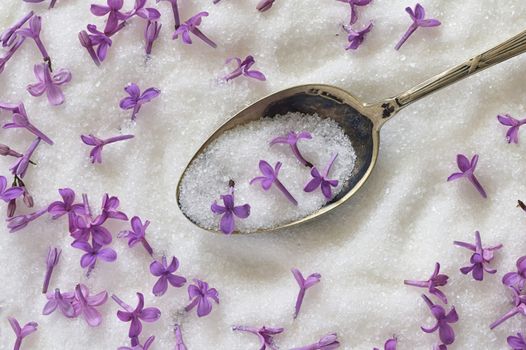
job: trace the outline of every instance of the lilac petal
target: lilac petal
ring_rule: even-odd
[[[518,121],[514,118],[508,115],[498,115],[497,118],[500,123],[507,126],[514,126],[518,125]]]
[[[307,192],[312,192],[318,188],[321,184],[322,180],[320,177],[316,177],[314,178],[308,182],[304,188],[304,191]]]
[[[168,287],[167,278],[166,276],[161,276],[155,284],[152,291],[155,296],[160,296],[164,295]]]
[[[465,176],[464,173],[458,172],[460,173],[454,173],[447,178],[448,183],[450,181],[451,181],[461,178]]]
[[[416,18],[417,19],[421,19],[425,18],[425,10],[418,2],[415,7],[414,15]]]
[[[157,321],[160,318],[161,314],[160,310],[154,307],[150,307],[148,308],[144,308],[141,313],[140,316],[141,320],[150,323]]]
[[[384,345],[384,350],[396,350],[397,344],[397,339],[395,338],[391,339],[388,339]]]
[[[268,177],[273,177],[274,175],[274,170],[271,165],[267,162],[263,160],[260,160],[259,164],[259,168],[263,175],[267,176]]]
[[[471,168],[471,164],[467,157],[461,154],[458,154],[457,157],[457,164],[459,168],[462,172],[465,172]]]
[[[71,245],[72,247],[83,250],[84,252],[88,252],[88,253],[92,251],[92,247],[91,246],[88,242],[84,241],[76,240]]]
[[[209,314],[211,314],[210,313],[212,309],[212,305],[208,299],[207,298],[203,298],[199,300],[197,312],[198,317],[203,317]]]
[[[148,102],[155,98],[159,96],[161,92],[159,89],[155,88],[147,88],[143,93],[140,98],[140,99],[144,104],[144,102]]]
[[[321,190],[324,195],[326,199],[331,199],[332,195],[332,192],[330,184],[326,181],[322,181],[321,184]]]
[[[140,321],[136,318],[135,317],[131,319],[131,323],[129,331],[129,337],[131,338],[138,337],[142,331],[142,325]]]
[[[94,306],[99,306],[103,304],[107,301],[108,297],[108,292],[107,294],[106,290],[95,295],[89,296],[87,298],[89,305]]]
[[[32,96],[36,97],[40,96],[45,92],[47,87],[44,83],[40,82],[34,84],[30,84],[27,86],[27,90]]]
[[[159,276],[163,275],[165,271],[166,271],[164,266],[160,263],[157,261],[155,261],[151,263],[150,267],[150,271],[152,274],[153,275],[158,277]]]
[[[455,334],[453,328],[447,324],[443,324],[439,329],[439,337],[443,344],[449,345],[453,343],[455,339]]]
[[[238,217],[242,219],[247,218],[250,214],[250,206],[249,204],[245,204],[245,205],[233,207],[233,213]]]
[[[49,84],[46,88],[47,97],[50,104],[55,106],[60,105],[64,102],[65,99],[62,90],[57,86],[53,84]]]
[[[92,227],[92,230],[93,240],[97,243],[101,245],[106,245],[112,242],[112,238],[111,234],[105,227],[101,226],[94,226],[96,227]]]
[[[6,202],[10,200],[15,199],[24,194],[25,190],[23,188],[17,187],[13,187],[11,188],[6,190],[2,193],[0,193],[0,198],[2,198]]]
[[[421,20],[418,20],[417,23],[419,26],[424,27],[433,27],[441,25],[441,23],[439,20],[435,19],[425,19]]]
[[[225,212],[221,219],[220,224],[220,228],[223,233],[228,234],[232,233],[234,230],[235,225],[234,222],[234,218],[232,212],[226,211],[228,212]]]
[[[133,83],[131,83],[125,87],[125,91],[133,98],[136,100],[140,97],[140,90],[137,84]]]
[[[136,106],[137,102],[133,97],[126,97],[120,101],[120,108],[125,110],[132,109]]]
[[[469,177],[468,175],[468,180],[474,185],[477,190],[482,196],[483,198],[487,198],[487,195],[484,189],[477,179],[472,173]]]
[[[104,261],[108,262],[112,262],[116,260],[117,258],[117,254],[113,249],[109,248],[105,248],[105,249],[100,250],[97,255],[98,257]]]
[[[93,4],[92,4],[90,8],[91,13],[95,15],[96,16],[104,16],[109,13],[111,9],[109,8],[110,7]]]
[[[167,278],[169,283],[174,287],[182,287],[186,282],[186,278],[180,276],[174,275],[168,275]]]
[[[89,306],[83,309],[83,314],[85,319],[89,326],[93,327],[97,327],[98,326],[102,323],[102,315],[94,308]]]
[[[250,70],[252,71],[248,71],[244,74],[247,76],[261,81],[265,81],[266,79],[265,75],[262,73],[256,70]]]
[[[95,255],[91,253],[85,253],[81,258],[80,264],[82,268],[85,268],[93,266],[96,262],[96,255]]]
[[[49,300],[45,305],[43,310],[42,313],[44,315],[48,315],[54,312],[58,306],[58,302],[55,300]]]
[[[123,0],[107,0],[107,3],[110,8],[116,10],[120,10],[123,6]]]

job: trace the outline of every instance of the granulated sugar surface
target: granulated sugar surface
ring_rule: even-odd
[[[270,147],[269,142],[276,137],[285,135],[292,131],[296,132],[307,131],[312,135],[312,139],[301,139],[298,143],[302,156],[322,171],[333,155],[338,154],[328,177],[339,181],[338,186],[332,189],[333,196],[337,195],[352,172],[356,157],[350,141],[341,128],[334,120],[321,118],[316,115],[307,115],[299,113],[290,113],[286,115],[263,119],[242,125],[226,132],[216,140],[197,158],[192,162],[181,184],[181,203],[183,211],[194,221],[203,227],[218,230],[220,216],[214,215],[210,209],[210,203],[228,192],[228,184],[231,179],[235,182],[235,205],[249,203],[251,207],[250,217],[240,220],[236,219],[236,228],[241,232],[248,232],[262,228],[269,228],[285,224],[306,216],[321,208],[327,200],[319,189],[309,193],[303,191],[305,184],[311,179],[310,168],[305,166],[298,161],[287,144],[277,144]],[[274,186],[268,191],[264,191],[258,182],[250,184],[250,180],[261,175],[258,165],[260,160],[265,160],[274,167],[278,161],[283,164],[278,176],[279,180],[297,201],[298,205],[294,205]]]
[[[59,315],[41,316],[45,300],[40,293],[48,245],[60,246],[63,252],[50,286],[70,291],[80,281],[96,292],[104,289],[135,306],[137,290],[145,294],[145,306],[158,306],[163,314],[156,324],[144,324],[143,336],[157,335],[151,350],[174,349],[173,323],[179,321],[189,350],[258,350],[257,337],[231,330],[232,324],[285,327],[286,331],[274,339],[283,350],[315,342],[325,333],[338,332],[343,349],[370,350],[394,334],[398,336],[400,350],[430,350],[438,337],[422,333],[420,326],[434,323],[420,295],[423,291],[402,285],[404,279],[428,279],[437,260],[451,280],[444,290],[461,318],[454,326],[457,336],[450,349],[506,350],[506,337],[526,328],[526,319],[520,314],[491,332],[488,325],[513,306],[499,279],[514,268],[516,259],[526,253],[526,215],[515,207],[517,198],[526,199],[526,130],[520,130],[520,145],[508,145],[505,140],[506,128],[498,124],[495,115],[506,112],[520,119],[526,115],[525,96],[526,56],[518,57],[487,70],[408,107],[382,128],[379,160],[368,182],[348,203],[310,224],[268,234],[224,237],[201,230],[186,219],[177,206],[175,185],[186,165],[207,136],[239,110],[270,93],[299,84],[328,83],[348,90],[369,103],[394,95],[513,36],[526,28],[525,0],[421,1],[428,15],[444,23],[438,28],[419,28],[398,53],[392,48],[411,23],[404,7],[416,5],[414,1],[373,1],[368,7],[359,7],[358,29],[373,19],[375,26],[357,52],[345,52],[346,39],[340,25],[349,21],[348,4],[330,0],[279,0],[263,15],[254,10],[258,0],[223,0],[214,6],[211,0],[179,1],[183,20],[204,9],[210,13],[200,28],[219,44],[215,50],[195,39],[193,46],[171,40],[173,21],[169,2],[150,3],[162,12],[163,29],[145,66],[142,22],[134,21],[114,38],[107,60],[98,70],[78,42],[77,33],[89,23],[104,24],[89,12],[90,0],[58,0],[55,10],[47,11],[48,1],[32,5],[19,0],[3,0],[0,9],[0,28],[4,29],[32,9],[43,16],[42,38],[57,68],[70,68],[74,79],[64,87],[66,104],[52,108],[44,98],[32,98],[24,88],[35,81],[33,65],[41,60],[30,40],[0,74],[0,101],[24,101],[30,120],[55,141],[55,146],[40,145],[33,157],[38,166],[31,167],[24,179],[35,197],[35,208],[41,208],[60,198],[56,189],[66,187],[88,193],[94,209],[105,192],[119,196],[124,212],[152,221],[146,234],[158,257],[162,252],[180,258],[179,273],[188,278],[203,278],[219,291],[221,301],[207,318],[179,312],[188,303],[186,290],[172,288],[161,298],[150,293],[156,279],[148,273],[151,259],[140,245],[131,249],[115,235],[130,226],[116,221],[110,225],[118,258],[115,263],[99,263],[88,280],[79,266],[81,251],[71,248],[66,222],[43,218],[14,235],[0,224],[0,349],[12,350],[14,338],[6,317],[12,314],[22,322],[37,321],[40,329],[25,340],[22,349],[69,350],[115,349],[127,343],[128,326],[116,317],[118,306],[110,300],[100,308],[104,318],[100,328],[89,328],[82,319],[70,320]],[[457,270],[469,264],[470,252],[452,245],[453,240],[473,241],[475,230],[480,230],[485,245],[504,244],[492,264],[499,271],[477,283]],[[143,90],[154,85],[163,93],[140,110],[136,126],[128,123],[131,111],[121,111],[117,103],[126,95],[122,88],[132,80]],[[216,81],[229,70],[222,66],[226,57],[255,55],[255,67],[268,77],[265,83],[241,77],[225,85]],[[467,181],[445,182],[456,169],[456,153],[481,155],[476,173],[489,195],[485,201]],[[78,136],[89,133],[106,138],[120,133],[136,135],[134,139],[109,145],[103,150],[103,165],[93,166],[88,159],[89,149]],[[289,269],[296,266],[305,274],[320,272],[323,280],[307,292],[299,318],[292,320],[298,286]],[[23,130],[0,130],[0,141],[22,152],[32,142],[32,136]],[[13,160],[0,157],[0,173],[6,175]],[[131,9],[133,1],[125,1],[125,10]],[[11,117],[2,112],[1,124]]]

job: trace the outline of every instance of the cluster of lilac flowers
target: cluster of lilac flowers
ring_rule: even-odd
[[[35,43],[41,54],[44,63],[34,65],[34,72],[38,82],[28,85],[27,90],[32,96],[40,96],[46,93],[48,100],[51,105],[59,105],[63,103],[65,99],[62,91],[59,86],[68,83],[71,79],[71,73],[65,69],[60,69],[55,72],[53,71],[51,59],[40,37],[42,22],[41,17],[36,15],[31,11],[13,25],[0,34],[0,45],[9,49],[4,56],[0,58],[0,74],[4,69],[4,67],[26,40],[31,40]],[[24,26],[28,23],[27,27]]]
[[[338,155],[337,153],[333,154],[324,169],[320,172],[318,168],[304,158],[299,149],[298,145],[298,141],[302,139],[312,139],[312,135],[308,131],[297,132],[291,131],[286,135],[277,137],[270,141],[270,146],[278,144],[285,144],[289,146],[293,154],[303,166],[311,168],[310,174],[312,178],[308,181],[303,190],[308,193],[313,192],[319,188],[327,201],[333,198],[332,188],[338,186],[339,181],[334,179],[329,179],[329,173]],[[244,219],[250,215],[250,204],[236,206],[234,202],[234,186],[235,182],[231,180],[229,184],[229,190],[227,194],[219,196],[223,203],[223,207],[214,201],[211,206],[211,211],[217,215],[222,215],[219,227],[223,233],[228,235],[235,231],[235,218]],[[273,186],[282,193],[287,200],[293,205],[297,206],[298,202],[290,192],[279,179],[279,173],[283,164],[282,162],[278,161],[273,168],[266,160],[259,160],[259,166],[262,176],[256,176],[248,183],[253,184],[259,183],[264,191],[269,191]]]

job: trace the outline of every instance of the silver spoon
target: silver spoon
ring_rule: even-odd
[[[509,59],[526,51],[526,30],[508,40],[485,52],[472,58],[465,62],[431,78],[401,94],[376,103],[364,103],[348,92],[335,86],[320,84],[301,85],[277,92],[258,101],[239,112],[215,131],[194,155],[182,174],[177,187],[177,201],[180,208],[180,185],[190,163],[206,149],[208,145],[226,131],[246,123],[265,117],[271,118],[277,115],[282,115],[292,112],[311,114],[317,113],[321,118],[332,118],[341,126],[352,142],[357,157],[355,165],[349,180],[344,184],[342,190],[329,202],[319,210],[301,219],[278,226],[260,230],[255,232],[271,231],[300,224],[318,217],[341,205],[355,194],[363,185],[371,174],[377,160],[379,149],[379,132],[384,123],[389,120],[404,107],[444,87],[457,82],[482,70]],[[203,228],[209,231],[219,233],[219,231]],[[198,225],[187,216],[189,220]]]

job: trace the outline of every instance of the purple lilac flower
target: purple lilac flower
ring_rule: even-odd
[[[452,181],[464,177],[468,179],[475,187],[482,197],[487,198],[487,194],[475,176],[474,174],[478,161],[479,157],[476,153],[472,158],[470,162],[467,157],[461,154],[457,154],[457,164],[461,172],[454,173],[448,177],[447,181]]]
[[[351,11],[351,15],[350,24],[355,24],[358,19],[357,10],[356,6],[365,6],[371,3],[372,0],[337,0],[341,2],[347,3],[350,5]]]
[[[73,247],[81,250],[85,252],[81,258],[80,262],[81,268],[88,268],[87,276],[93,270],[98,259],[107,262],[114,262],[117,258],[117,253],[111,248],[105,248],[100,244],[93,240],[91,245],[86,241],[80,240],[76,240],[70,245]]]
[[[157,321],[161,315],[161,311],[157,308],[154,307],[144,308],[144,297],[142,293],[136,292],[139,301],[135,309],[129,305],[125,303],[115,295],[112,295],[112,299],[120,306],[126,311],[119,310],[117,313],[119,319],[124,322],[131,322],[129,332],[129,337],[134,338],[138,337],[142,331],[142,325],[141,321],[151,323]]]
[[[322,337],[318,342],[308,345],[297,348],[291,349],[292,350],[330,350],[337,349],[340,345],[339,341],[337,339],[337,334],[335,333],[331,333]]]
[[[368,26],[361,30],[357,31],[356,31],[349,26],[344,26],[344,30],[348,33],[348,38],[349,44],[346,48],[346,50],[350,50],[348,49],[354,50],[358,49],[365,39],[366,34],[367,34],[371,31],[373,27],[373,23],[371,22]]]
[[[150,223],[147,219],[143,224],[141,220],[138,216],[134,216],[131,220],[131,226],[132,230],[122,231],[118,234],[118,238],[128,238],[128,245],[130,248],[135,246],[136,244],[141,243],[150,256],[153,256],[153,250],[152,248],[146,239],[145,234],[146,236],[146,230]]]
[[[13,175],[23,178],[25,175],[30,162],[30,158],[38,146],[40,142],[41,138],[36,138],[29,147],[26,151],[23,156],[18,159],[10,168]]]
[[[12,317],[8,317],[8,320],[15,334],[16,338],[15,344],[12,350],[19,350],[21,346],[23,339],[29,335],[37,331],[38,324],[35,322],[30,322],[21,327],[19,323],[16,319]]]
[[[48,252],[46,260],[46,271],[42,292],[43,294],[47,293],[50,281],[54,268],[58,263],[60,258],[61,253],[61,249],[57,248],[53,248],[49,247]]]
[[[514,287],[510,287],[513,294],[513,298],[514,306],[513,308],[490,325],[490,330],[495,328],[510,318],[520,313],[526,317],[526,295],[521,295],[519,290]]]
[[[180,25],[180,19],[178,7],[178,0],[164,0],[170,2],[172,7],[175,23],[175,27],[176,31],[179,27]],[[156,0],[157,4],[158,3],[163,0]]]
[[[42,55],[43,59],[48,65],[51,71],[51,60],[49,55],[46,49],[41,40],[40,36],[41,28],[41,24],[42,20],[40,16],[32,16],[29,21],[29,28],[24,28],[16,30],[16,35],[19,35],[24,38],[32,38]]]
[[[510,347],[514,350],[526,350],[526,340],[522,335],[521,333],[517,333],[517,336],[511,336],[507,337],[507,342]]]
[[[121,12],[123,5],[123,0],[107,0],[107,6],[100,5],[94,4],[91,5],[91,12],[96,16],[104,16],[108,15],[105,28],[103,33],[110,34],[118,28],[119,22],[127,19],[127,15]]]
[[[395,338],[391,338],[386,341],[384,345],[384,350],[396,350],[397,346],[397,339]],[[378,348],[373,348],[373,350],[381,350]]]
[[[74,219],[73,232],[71,232],[71,236],[76,240],[87,242],[91,237],[93,241],[100,245],[106,245],[112,242],[112,238],[111,234],[103,225],[108,218],[106,214],[103,213],[94,218],[90,208],[87,195],[83,194],[83,206],[75,206],[74,211],[75,214]]]
[[[109,138],[104,140],[97,137],[91,134],[87,135],[81,135],[81,139],[85,144],[90,146],[94,146],[90,153],[91,162],[94,164],[96,163],[102,163],[102,151],[104,146],[113,143],[134,138],[134,135],[121,135]]]
[[[272,6],[275,0],[259,0],[261,1],[257,4],[256,9],[261,12],[264,12],[270,9]]]
[[[290,202],[297,206],[299,204],[296,200],[285,187],[278,178],[279,173],[282,163],[278,161],[274,168],[267,162],[261,159],[259,163],[259,168],[263,176],[256,177],[251,180],[250,185],[258,181],[259,181],[263,190],[267,191],[271,188],[273,184],[281,191]]]
[[[136,341],[138,344],[131,347],[125,347],[127,346],[121,347],[120,347],[116,350],[148,350],[153,343],[155,339],[155,336],[151,336],[145,341],[144,345],[142,345]]]
[[[515,288],[519,290],[519,292],[523,292],[526,282],[526,256],[524,256],[519,258],[516,263],[517,272],[510,272],[504,275],[502,279],[502,283],[507,286],[511,288]]]
[[[278,328],[266,327],[264,326],[260,328],[245,326],[234,326],[233,329],[235,331],[249,332],[257,336],[260,342],[261,347],[260,350],[264,350],[268,347],[271,350],[276,350],[278,349],[274,341],[273,337],[283,332],[285,328]]]
[[[292,268],[292,273],[298,284],[300,288],[296,301],[295,308],[294,319],[297,318],[300,311],[303,300],[307,289],[320,282],[321,276],[319,273],[314,273],[310,275],[305,279],[301,273],[297,268]]]
[[[200,12],[186,21],[177,28],[173,35],[174,40],[178,38],[180,34],[184,43],[189,44],[193,44],[189,33],[192,33],[210,46],[216,49],[217,45],[197,28],[201,23],[203,17],[209,16],[208,12]]]
[[[92,59],[97,66],[100,66],[101,62],[105,60],[109,48],[112,44],[110,37],[119,31],[125,26],[125,22],[122,22],[115,31],[111,34],[107,35],[99,31],[96,26],[92,24],[88,24],[87,27],[88,32],[84,31],[79,32],[79,40],[82,46],[86,48]],[[95,47],[97,48],[95,52]]]
[[[446,274],[440,274],[440,264],[437,262],[435,265],[435,269],[433,273],[429,279],[425,281],[409,280],[404,280],[404,284],[417,287],[423,288],[427,288],[430,293],[435,296],[439,299],[445,304],[447,304],[447,298],[445,294],[436,287],[446,286],[449,278]]]
[[[418,3],[417,3],[414,10],[409,7],[406,7],[405,11],[409,14],[413,22],[398,43],[396,44],[395,49],[398,51],[408,38],[420,27],[433,27],[438,26],[442,23],[436,19],[425,19],[425,9]]]
[[[2,45],[2,47],[6,47],[10,46],[14,43],[17,38],[16,31],[19,29],[33,16],[34,13],[35,12],[31,11],[23,17],[10,27],[8,27],[5,31],[0,34],[0,42]]]
[[[220,228],[223,233],[229,235],[234,231],[235,227],[235,223],[234,216],[243,219],[247,218],[250,214],[250,205],[246,204],[238,206],[235,206],[234,201],[234,191],[233,187],[230,187],[229,193],[225,195],[221,195],[220,197],[223,202],[224,206],[217,204],[217,201],[214,201],[211,206],[211,211],[215,214],[222,216],[220,223]]]
[[[99,306],[105,303],[108,297],[108,293],[104,291],[92,296],[90,296],[88,288],[82,284],[78,284],[75,289],[75,297],[79,310],[79,316],[81,313],[89,326],[94,327],[99,326],[102,321],[102,316],[98,310],[95,307]]]
[[[489,264],[494,257],[494,251],[500,249],[504,245],[500,244],[492,247],[483,248],[479,231],[475,231],[475,244],[466,243],[464,242],[454,241],[454,244],[468,249],[474,252],[470,258],[471,266],[464,267],[459,270],[464,274],[467,274],[471,272],[474,279],[479,281],[483,281],[483,274],[485,270],[488,273],[493,274],[497,272],[497,270],[486,267],[485,264]]]
[[[212,304],[209,299],[213,300],[219,305],[219,294],[215,288],[209,288],[208,283],[197,279],[193,279],[194,283],[188,286],[188,294],[191,301],[185,308],[185,311],[188,312],[197,306],[197,313],[198,317],[203,317],[208,315],[212,310]]]
[[[104,215],[108,218],[126,221],[128,221],[127,215],[123,212],[118,210],[120,203],[118,197],[114,196],[109,196],[106,192],[103,197],[102,202],[101,208]]]
[[[0,144],[0,156],[9,156],[18,158],[22,157],[22,154],[19,153],[12,149],[8,146],[4,144]]]
[[[76,221],[75,214],[75,210],[83,208],[83,204],[74,204],[75,198],[75,194],[73,190],[69,188],[62,189],[58,189],[59,193],[63,200],[61,201],[56,201],[52,203],[48,206],[48,213],[52,215],[52,219],[55,220],[61,217],[66,214],[68,214],[69,232],[71,233],[75,231],[76,227],[75,228]]]
[[[332,199],[332,192],[331,187],[336,187],[340,181],[327,178],[331,168],[338,154],[339,153],[335,153],[331,158],[321,174],[316,167],[312,167],[311,172],[312,179],[305,185],[304,190],[306,192],[312,192],[321,186],[321,190],[326,199]]]
[[[141,94],[139,87],[135,83],[131,83],[124,88],[124,89],[130,96],[123,98],[120,102],[120,109],[126,110],[133,109],[131,118],[134,122],[136,120],[137,114],[141,109],[142,105],[149,102],[160,95],[161,91],[159,89],[152,87],[147,89]]]
[[[187,350],[187,348],[183,340],[182,333],[180,325],[176,324],[174,327],[174,329],[176,345],[174,350]]]
[[[459,318],[454,306],[447,314],[445,310],[442,306],[434,304],[431,301],[427,296],[423,295],[422,296],[424,300],[430,309],[437,322],[433,327],[429,328],[421,327],[422,331],[426,333],[432,333],[438,330],[439,332],[439,337],[442,343],[449,345],[453,343],[455,339],[455,334],[453,328],[448,324],[457,322]]]
[[[270,142],[270,146],[277,144],[288,144],[296,158],[304,165],[308,167],[313,167],[312,163],[308,162],[301,154],[297,144],[299,140],[304,139],[312,139],[312,135],[307,131],[303,131],[298,133],[291,131],[285,136],[279,136],[275,138]]]
[[[499,122],[503,125],[511,127],[507,130],[506,137],[508,143],[514,143],[518,144],[519,140],[518,138],[518,134],[520,126],[526,124],[526,118],[521,120],[516,119],[507,114],[503,115],[498,115],[497,118]]]
[[[163,255],[161,262],[157,261],[152,262],[150,266],[150,271],[154,276],[159,277],[158,281],[155,284],[152,291],[155,296],[160,296],[164,295],[167,290],[168,286],[168,282],[174,287],[182,287],[186,283],[186,279],[184,277],[173,274],[179,268],[179,263],[178,259],[174,256],[171,261],[170,265],[168,265],[166,256]]]
[[[39,82],[28,85],[27,90],[31,95],[36,97],[46,93],[49,103],[55,106],[60,105],[64,102],[65,98],[63,93],[59,86],[68,83],[71,79],[72,75],[67,69],[59,69],[52,77],[48,65],[44,64],[36,64],[34,67],[34,73]]]
[[[7,226],[10,233],[16,232],[24,228],[31,222],[38,218],[47,212],[47,207],[38,211],[28,214],[11,217],[6,220],[8,224]]]
[[[23,103],[19,103],[13,111],[12,118],[12,122],[3,124],[3,129],[18,128],[24,128],[48,144],[53,145],[53,141],[37,128],[30,122],[26,111]]]
[[[147,55],[151,54],[154,41],[157,40],[162,26],[158,21],[153,21],[149,20],[147,23],[144,34],[146,44],[145,49]]]
[[[20,187],[12,187],[8,189],[7,186],[7,180],[4,176],[0,176],[0,199],[7,203],[8,202],[19,197],[24,194],[24,189]]]
[[[63,315],[68,318],[74,318],[78,316],[77,314],[80,310],[79,306],[75,311],[74,303],[76,306],[75,294],[72,292],[61,293],[58,288],[53,292],[48,293],[46,297],[47,297],[48,301],[44,306],[42,314],[45,315],[49,315],[55,311],[58,308]]]
[[[134,7],[130,12],[126,13],[126,19],[128,19],[136,15],[141,18],[149,21],[153,21],[158,20],[161,16],[160,12],[157,9],[153,8],[147,8],[145,7],[147,2],[147,0],[136,0],[134,6]]]
[[[5,68],[5,66],[8,62],[13,56],[16,51],[20,48],[23,43],[25,39],[23,37],[15,43],[7,52],[4,56],[0,58],[0,73],[2,73]]]
[[[235,61],[237,65],[236,69],[234,70],[223,78],[227,81],[231,80],[242,75],[259,80],[263,81],[267,80],[264,74],[259,71],[255,70],[249,70],[255,63],[254,57],[252,55],[248,55],[244,60],[239,59],[241,58],[236,57],[228,58],[226,61],[226,65],[233,61]]]

